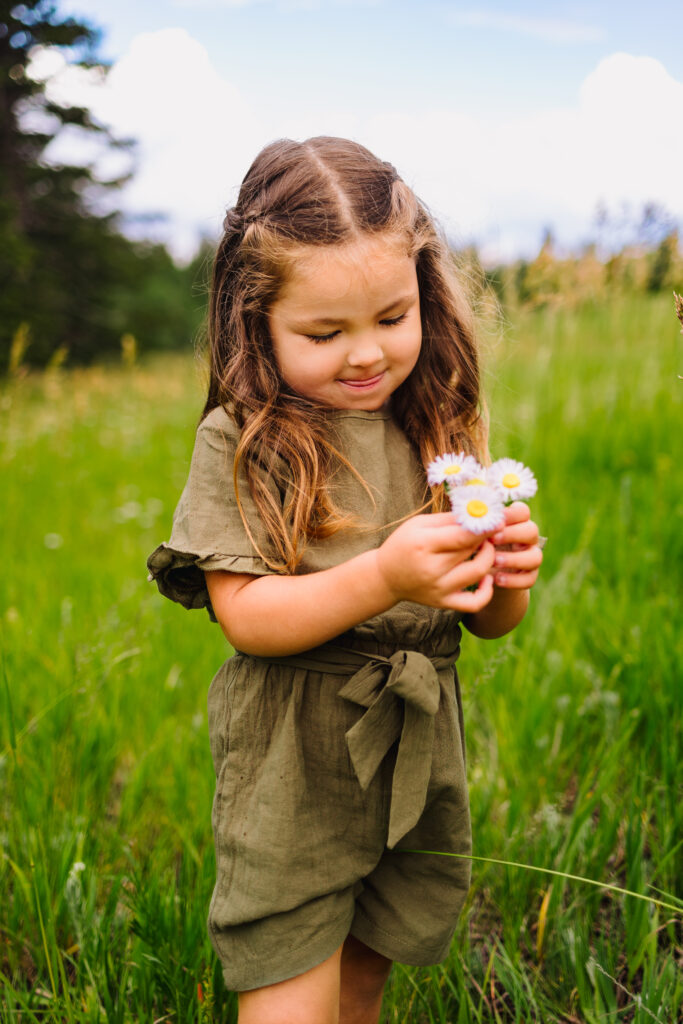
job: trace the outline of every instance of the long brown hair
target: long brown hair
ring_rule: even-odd
[[[290,276],[296,252],[302,246],[345,245],[368,233],[404,237],[410,255],[415,258],[422,320],[422,348],[414,370],[392,396],[392,413],[425,465],[441,452],[463,449],[483,457],[487,443],[479,406],[479,370],[471,309],[455,273],[451,254],[428,212],[390,163],[382,162],[362,145],[342,138],[316,137],[301,143],[282,139],[263,148],[243,179],[236,205],[228,210],[214,262],[209,309],[210,380],[202,418],[221,404],[241,430],[233,471],[239,504],[238,469],[243,464],[250,490],[278,557],[259,552],[273,570],[293,573],[309,539],[328,537],[351,522],[351,517],[334,505],[326,484],[343,457],[332,445],[322,408],[294,392],[282,379],[273,352],[266,316]],[[266,477],[273,474],[282,494],[286,488],[284,466],[289,477],[291,500],[283,509]],[[442,489],[434,494],[431,504],[434,509],[446,508]]]

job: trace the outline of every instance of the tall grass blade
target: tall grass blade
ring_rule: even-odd
[[[423,850],[410,850],[401,848],[400,853],[408,853],[449,857],[465,859],[546,874],[561,878],[586,884],[605,890],[614,892],[650,903],[673,912],[678,915],[682,915],[681,907],[613,884],[570,873],[544,867],[513,861],[443,851]]]

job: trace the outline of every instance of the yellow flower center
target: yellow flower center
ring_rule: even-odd
[[[512,473],[506,473],[502,479],[503,486],[507,488],[512,489],[520,485],[520,479],[516,474]]]
[[[476,485],[485,486],[486,482],[479,478],[472,478],[466,482],[466,486]]]
[[[467,503],[466,510],[469,515],[476,518],[480,518],[486,515],[489,510],[485,502],[475,499]]]
[[[444,469],[444,475],[455,475],[461,472],[462,467],[458,465],[453,464]]]

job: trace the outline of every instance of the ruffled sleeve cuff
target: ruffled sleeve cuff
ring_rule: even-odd
[[[155,581],[160,592],[164,596],[179,603],[188,609],[198,609],[206,607],[212,621],[217,621],[210,601],[203,570],[225,570],[238,573],[249,573],[255,575],[265,575],[270,572],[260,558],[240,555],[234,556],[212,552],[191,552],[176,549],[163,542],[147,559],[148,581]]]

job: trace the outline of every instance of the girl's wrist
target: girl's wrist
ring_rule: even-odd
[[[403,599],[392,583],[385,561],[386,554],[380,547],[364,553],[368,556],[368,565],[370,588],[376,592],[378,601],[387,610]]]
[[[494,584],[493,595],[488,604],[478,612],[468,614],[462,620],[468,631],[481,638],[491,639],[503,636],[515,628],[524,617],[528,608],[530,593],[529,589],[514,589],[496,586],[494,576]]]

